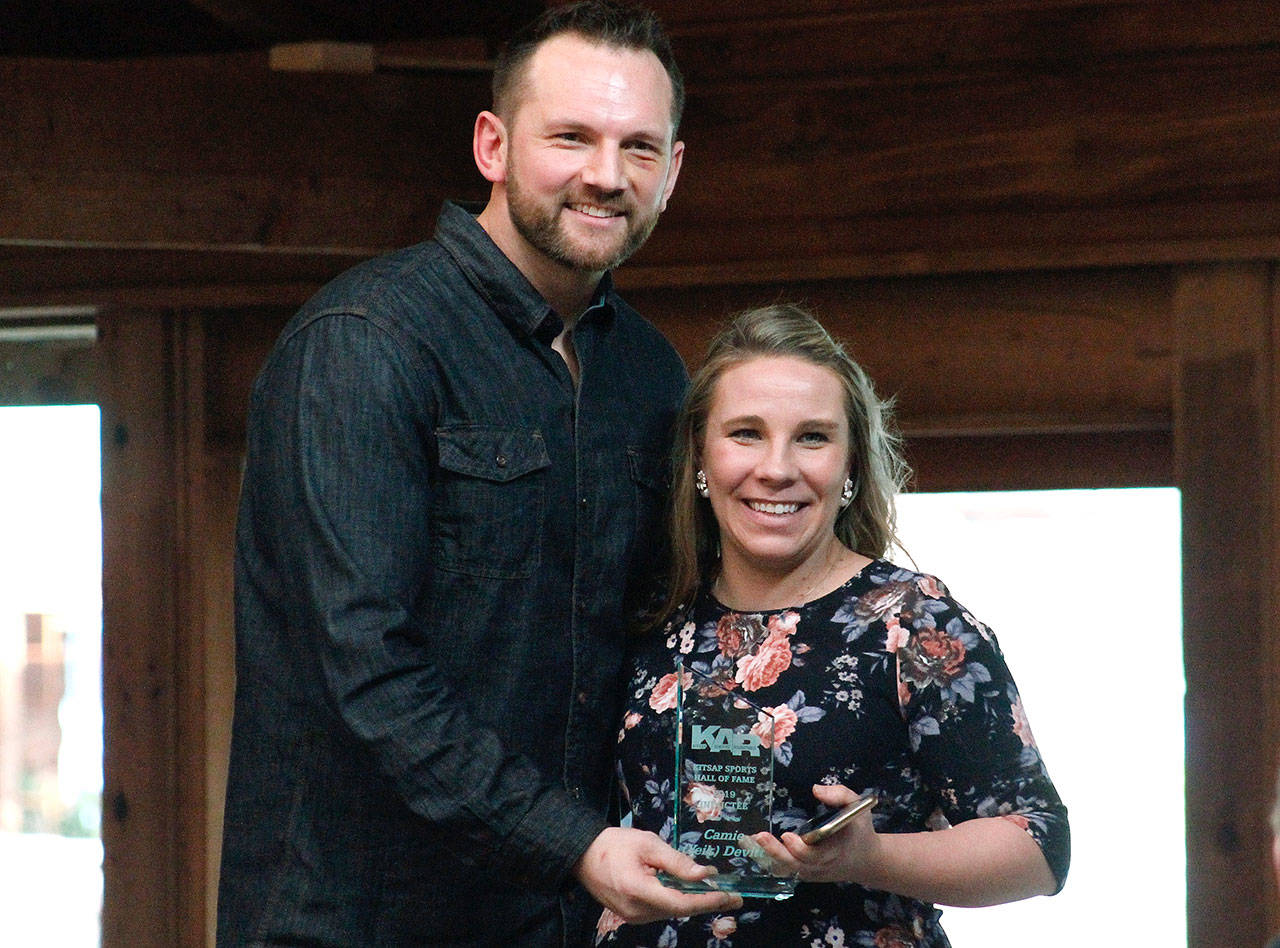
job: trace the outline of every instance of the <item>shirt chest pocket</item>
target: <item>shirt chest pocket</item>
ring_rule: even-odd
[[[635,521],[633,529],[636,555],[645,560],[650,561],[663,550],[661,517],[664,503],[669,487],[665,462],[663,456],[655,452],[629,446],[627,452],[631,478],[635,493]]]
[[[433,555],[435,568],[496,579],[516,579],[531,576],[539,563],[545,496],[545,470],[551,465],[542,434],[535,429],[489,426],[471,426],[437,429],[439,476],[433,499]]]

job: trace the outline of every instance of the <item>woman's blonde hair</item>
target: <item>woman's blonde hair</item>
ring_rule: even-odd
[[[840,510],[834,525],[835,535],[849,548],[870,557],[882,557],[897,540],[895,498],[911,474],[900,452],[901,440],[892,423],[892,400],[880,400],[865,372],[811,314],[794,304],[780,304],[744,311],[712,340],[705,363],[695,374],[676,423],[672,459],[672,488],[668,519],[671,558],[665,602],[654,618],[661,620],[690,599],[699,584],[714,577],[719,565],[719,529],[709,503],[696,492],[695,477],[704,440],[706,424],[718,381],[728,368],[762,357],[792,356],[831,370],[842,382],[850,439],[850,477],[855,491],[852,501]]]

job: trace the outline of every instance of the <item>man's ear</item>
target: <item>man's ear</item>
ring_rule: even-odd
[[[473,131],[473,156],[477,167],[484,178],[493,184],[504,183],[506,178],[507,145],[508,137],[506,126],[497,115],[489,111],[483,111],[478,114]]]
[[[681,167],[684,153],[684,142],[676,141],[673,145],[671,158],[659,211],[664,212],[670,197],[674,190]]]

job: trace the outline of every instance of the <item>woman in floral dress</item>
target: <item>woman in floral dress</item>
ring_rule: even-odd
[[[893,500],[907,476],[881,404],[863,372],[810,316],[795,307],[777,306],[742,314],[713,344],[706,364],[694,379],[676,435],[672,519],[673,566],[664,617],[638,643],[619,741],[620,774],[633,825],[673,841],[676,659],[715,680],[720,697],[700,692],[686,670],[687,701],[723,700],[723,689],[748,699],[774,715],[773,733],[756,728],[774,757],[773,832],[753,837],[772,859],[774,872],[800,879],[793,897],[784,901],[750,900],[735,913],[633,926],[607,910],[600,919],[596,943],[621,946],[735,948],[788,946],[894,948],[948,946],[935,905],[986,905],[1059,891],[1070,863],[1067,816],[1041,760],[1017,691],[995,637],[934,578],[896,566],[882,558],[895,540]],[[826,841],[807,846],[794,831],[812,815],[868,795],[877,803]]]

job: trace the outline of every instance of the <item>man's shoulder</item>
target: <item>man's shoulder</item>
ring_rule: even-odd
[[[641,314],[622,297],[614,293],[612,300],[619,336],[629,346],[638,350],[641,355],[653,360],[659,360],[664,364],[685,372],[683,361],[675,348],[665,335],[648,319]]]
[[[287,339],[317,323],[335,319],[354,320],[405,339],[430,337],[437,327],[444,327],[477,308],[473,289],[448,252],[434,238],[357,263],[335,276],[303,304],[283,330],[281,339]],[[447,311],[450,319],[440,319]]]
[[[303,306],[302,313],[345,312],[363,315],[381,312],[393,312],[415,298],[428,293],[431,286],[443,273],[448,264],[448,255],[433,239],[389,252],[353,265],[330,280]]]

